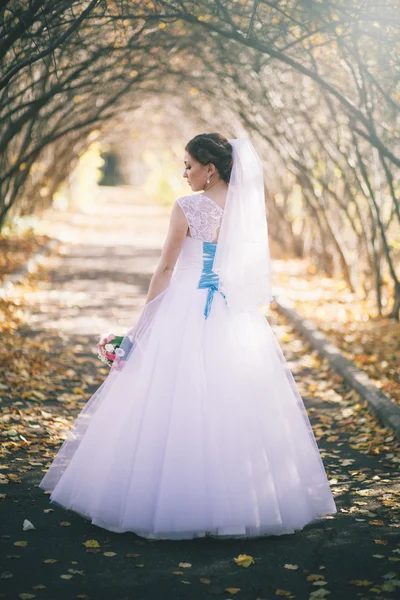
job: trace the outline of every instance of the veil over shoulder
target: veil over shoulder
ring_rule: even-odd
[[[222,222],[213,269],[220,276],[221,286],[226,295],[230,304],[247,309],[262,305],[267,306],[272,299],[271,284],[271,270],[267,223],[265,207],[263,172],[261,160],[248,138],[229,140],[233,153],[233,166],[227,193],[224,218]]]

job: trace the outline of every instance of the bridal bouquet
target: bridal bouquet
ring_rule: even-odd
[[[124,336],[117,336],[111,333],[106,334],[101,335],[97,344],[98,350],[98,357],[102,362],[111,367],[114,363],[114,366],[117,365],[125,354],[125,350],[120,347]]]

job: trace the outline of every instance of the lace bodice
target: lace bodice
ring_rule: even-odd
[[[220,225],[224,210],[211,199],[201,194],[194,194],[182,197],[176,200],[184,213],[188,223],[190,234],[192,238],[208,242],[216,242],[217,232]]]

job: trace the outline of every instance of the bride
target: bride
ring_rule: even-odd
[[[136,325],[126,334],[107,378],[87,402],[38,487],[51,491],[50,501],[90,519],[93,524],[115,532],[131,531],[142,537],[154,539],[185,539],[205,536],[243,538],[293,533],[314,520],[337,511],[304,404],[278,343],[261,309],[271,302],[270,268],[262,164],[249,139],[228,140],[218,133],[197,135],[186,145],[184,175],[193,193],[175,200],[168,232],[158,265],[151,280],[144,309]]]

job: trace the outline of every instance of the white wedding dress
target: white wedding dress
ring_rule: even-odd
[[[233,309],[218,288],[218,277],[212,271],[217,234],[224,210],[202,193],[177,199],[187,219],[190,233],[185,241],[168,287],[144,308],[139,324],[129,332],[135,343],[122,370],[112,368],[107,378],[86,404],[38,487],[52,491],[50,500],[91,520],[93,524],[115,532],[132,531],[145,539],[186,539],[206,536],[244,538],[293,533],[315,519],[337,512],[316,442],[303,403],[274,334],[261,311],[241,311]]]

